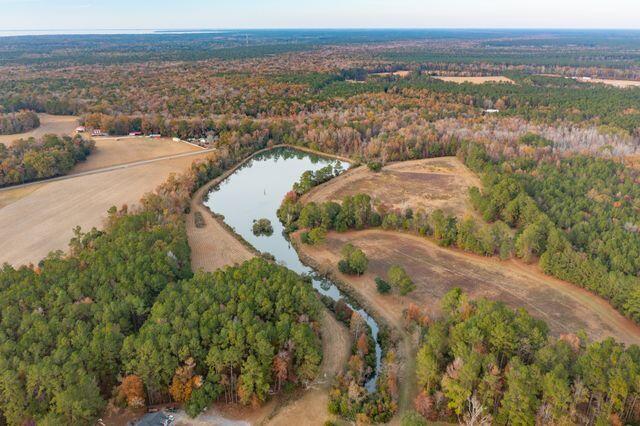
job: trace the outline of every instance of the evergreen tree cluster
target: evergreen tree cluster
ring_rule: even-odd
[[[550,337],[546,323],[531,317],[524,309],[513,311],[501,303],[482,299],[472,301],[458,289],[454,289],[441,299],[442,318],[424,327],[416,362],[416,373],[420,392],[414,401],[416,410],[427,420],[461,421],[466,424],[519,424],[524,425],[547,424],[636,424],[640,419],[638,400],[640,393],[640,348],[634,345],[627,348],[611,339],[593,343],[575,335],[563,335],[558,339]]]
[[[470,200],[486,221],[506,224],[516,231],[513,245],[515,254],[527,262],[537,261],[546,273],[586,288],[606,298],[621,312],[635,321],[640,321],[640,200],[640,172],[610,160],[581,156],[570,157],[554,162],[537,162],[529,158],[517,158],[513,160],[490,160],[479,145],[470,145],[461,153],[468,166],[482,174],[483,192],[476,188],[470,190]]]

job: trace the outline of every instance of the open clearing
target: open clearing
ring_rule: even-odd
[[[389,72],[384,72],[372,73],[369,75],[373,76],[384,77],[393,75],[399,77],[404,78],[408,77],[411,73],[411,71],[409,70],[397,70],[399,71]]]
[[[4,191],[2,195],[5,200],[15,197],[15,191],[20,191],[21,198],[16,199],[11,203],[0,208],[0,264],[6,262],[15,265],[37,262],[53,250],[66,250],[75,226],[79,225],[85,230],[100,226],[108,208],[112,206],[131,205],[137,203],[143,194],[152,190],[165,180],[170,173],[179,173],[185,171],[198,156],[189,156],[180,158],[163,160],[147,164],[129,167],[97,174],[91,174],[53,182],[43,182],[36,185]],[[27,191],[36,187],[32,192]]]
[[[595,78],[574,78],[578,81],[585,83],[599,83],[619,88],[625,88],[640,87],[640,81],[626,80],[603,79]]]
[[[191,211],[187,218],[187,233],[191,250],[191,265],[193,270],[213,271],[222,267],[241,263],[252,258],[254,254],[213,218],[211,211],[202,203],[202,198],[210,189],[211,185],[208,184],[199,189],[194,195],[191,204]],[[202,216],[203,226],[197,228],[195,219],[197,212]]]
[[[161,138],[157,139],[144,137],[123,137],[119,138],[95,138],[95,149],[84,163],[80,163],[73,169],[72,173],[81,173],[87,171],[115,165],[174,155],[187,152],[193,152],[202,150],[201,148],[182,142],[176,142],[171,139],[165,138]]]
[[[509,83],[513,84],[515,82],[507,77],[501,76],[438,76],[433,77],[447,82],[451,82],[460,84],[465,83],[477,84],[492,83]]]
[[[41,184],[35,184],[23,187],[0,191],[0,209],[19,200],[20,199],[25,197],[33,192],[43,185]]]
[[[438,209],[457,216],[462,216],[470,211],[467,194],[470,186],[481,186],[479,179],[455,157],[442,157],[444,158],[409,161],[390,164],[377,173],[371,171],[365,166],[350,171],[316,188],[302,198],[303,202],[320,202],[329,200],[340,201],[344,196],[365,193],[390,208],[402,210],[410,207],[414,210],[423,209],[428,212]]]
[[[330,233],[325,244],[319,247],[300,245],[303,254],[310,257],[324,270],[335,271],[341,247],[346,243],[350,242],[363,249],[370,260],[368,272],[362,277],[354,278],[340,275],[368,300],[391,318],[401,319],[402,311],[412,302],[420,304],[434,315],[438,315],[437,302],[451,288],[460,287],[474,298],[481,297],[502,301],[514,308],[523,307],[536,317],[547,321],[554,335],[574,332],[583,329],[591,339],[598,340],[611,336],[627,344],[640,343],[640,327],[614,310],[606,301],[578,287],[542,274],[536,268],[515,260],[505,261],[473,255],[455,250],[441,248],[428,239],[412,235],[378,230],[367,230],[359,232]],[[418,287],[409,297],[391,296],[382,296],[377,293],[374,282],[376,276],[385,276],[389,267],[395,264],[403,265]]]
[[[0,135],[0,142],[9,145],[14,141],[20,139],[25,139],[31,137],[38,138],[46,134],[69,135],[73,134],[78,124],[78,118],[74,116],[57,116],[41,113],[43,114],[38,114],[40,121],[40,126],[36,129],[25,133],[10,135]]]

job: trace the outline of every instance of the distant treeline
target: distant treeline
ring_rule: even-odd
[[[44,179],[67,174],[77,162],[84,161],[94,148],[94,142],[78,136],[72,137],[66,136],[46,135],[38,140],[33,138],[16,140],[7,148],[4,144],[0,144],[0,187],[19,184],[36,180]]]
[[[40,121],[38,115],[32,111],[23,110],[15,113],[4,114],[0,114],[0,135],[9,135],[27,132],[40,126]]]

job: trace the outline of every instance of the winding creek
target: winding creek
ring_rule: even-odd
[[[376,370],[366,384],[367,391],[375,391],[377,377],[379,373],[382,353],[378,340],[379,327],[375,320],[364,310],[353,305],[334,283],[318,275],[315,270],[303,264],[294,248],[285,237],[283,227],[276,214],[282,200],[305,171],[310,170],[314,171],[331,164],[342,163],[339,161],[288,148],[277,148],[256,155],[222,182],[209,193],[205,205],[212,211],[225,217],[224,221],[259,251],[271,253],[278,263],[298,273],[311,276],[313,287],[320,293],[334,300],[344,299],[350,308],[359,313],[371,328],[376,345]],[[253,221],[264,217],[271,221],[274,231],[271,236],[255,236],[252,231]]]

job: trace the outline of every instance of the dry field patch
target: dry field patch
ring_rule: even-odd
[[[0,135],[0,142],[9,145],[16,140],[21,139],[26,139],[32,137],[39,138],[46,134],[69,135],[73,135],[74,131],[78,124],[78,118],[74,116],[57,116],[42,113],[38,115],[40,119],[40,126],[36,129],[25,133],[10,135]]]
[[[38,189],[42,184],[34,184],[32,185],[0,191],[0,209],[19,200],[20,199],[25,197]]]
[[[364,166],[350,171],[314,189],[302,198],[303,202],[321,202],[330,200],[339,201],[345,196],[366,193],[376,200],[391,208],[403,210],[410,207],[414,210],[423,209],[428,212],[438,209],[457,216],[462,216],[471,211],[467,196],[469,187],[481,185],[479,179],[455,157],[445,157],[441,158],[410,161],[394,163],[384,167],[380,172],[373,172]]]
[[[171,139],[165,138],[158,139],[143,137],[130,137],[110,138],[95,138],[95,150],[90,154],[86,161],[78,164],[73,170],[71,174],[84,172],[111,166],[179,154],[189,152],[198,151],[202,149],[183,142],[176,142]]]
[[[373,76],[384,77],[393,75],[399,77],[404,78],[408,77],[411,73],[411,71],[409,70],[397,70],[399,71],[391,72],[384,72],[372,73],[369,75]]]
[[[191,266],[194,271],[202,270],[207,272],[211,272],[223,267],[241,263],[254,257],[253,253],[213,217],[212,213],[202,202],[202,198],[212,185],[207,184],[194,193],[191,203],[191,210],[187,217],[187,232],[191,254]],[[203,223],[200,227],[196,225],[196,213],[200,213]]]
[[[599,83],[619,88],[625,88],[640,87],[640,81],[628,80],[603,79],[596,78],[584,79],[586,78],[575,78],[579,81],[585,83]]]
[[[513,84],[514,81],[506,77],[502,76],[435,76],[433,77],[447,82],[451,82],[460,84],[465,83],[477,84],[492,83],[509,83]]]
[[[59,181],[38,183],[36,189],[16,200],[0,209],[0,264],[6,262],[15,265],[36,263],[53,250],[66,250],[74,227],[79,225],[85,230],[95,227],[100,227],[108,209],[112,206],[131,205],[136,204],[144,193],[151,191],[164,181],[170,173],[180,173],[186,171],[198,156],[182,157],[100,173],[81,176]],[[9,190],[3,196],[10,197],[12,192],[31,190],[33,186]]]
[[[349,242],[363,249],[369,258],[369,269],[363,277],[349,277],[340,275],[387,317],[400,321],[404,309],[412,302],[420,304],[434,315],[438,314],[437,304],[445,293],[455,287],[460,287],[474,298],[481,297],[502,301],[513,308],[525,308],[535,317],[545,320],[550,327],[552,334],[557,335],[584,330],[591,339],[600,340],[610,336],[627,344],[640,343],[640,327],[621,315],[603,299],[581,288],[545,275],[534,267],[515,260],[505,261],[473,255],[455,250],[441,248],[427,239],[413,235],[379,230],[367,230],[358,232],[330,233],[326,244],[316,247],[300,245],[303,254],[310,257],[323,269],[338,273],[336,267],[341,247]],[[377,293],[374,282],[376,276],[385,277],[387,269],[394,264],[402,265],[417,284],[417,289],[408,296],[382,296]]]

